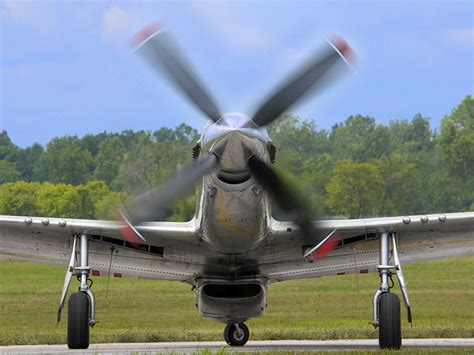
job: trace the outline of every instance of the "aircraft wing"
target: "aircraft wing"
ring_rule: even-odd
[[[96,275],[108,273],[109,267],[112,274],[118,277],[127,276],[160,279],[168,279],[185,281],[190,280],[200,267],[198,259],[191,263],[192,259],[187,254],[196,248],[200,248],[196,230],[196,224],[194,220],[187,222],[149,222],[136,227],[140,234],[145,238],[146,242],[138,244],[130,243],[125,240],[120,232],[123,225],[114,221],[33,217],[5,216],[0,214],[0,257],[16,260],[24,260],[44,262],[66,266],[70,257],[70,252],[73,238],[75,234],[85,233],[91,236],[90,249],[90,264]]]
[[[272,281],[279,281],[291,279],[329,275],[342,275],[348,273],[364,273],[376,271],[376,267],[379,263],[379,249],[378,234],[386,231],[397,235],[399,253],[402,263],[460,255],[474,254],[474,212],[405,216],[359,219],[325,220],[315,222],[323,235],[336,230],[340,240],[337,248],[328,255],[320,258],[311,263],[303,257],[305,251],[314,246],[310,241],[302,238],[291,222],[284,222],[273,220],[271,224],[271,238],[266,247],[272,253],[266,252],[261,254],[266,256],[260,265],[260,270]],[[270,253],[273,257],[269,258]]]

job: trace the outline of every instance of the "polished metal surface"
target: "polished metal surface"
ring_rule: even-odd
[[[387,292],[389,289],[388,279],[389,271],[389,255],[390,251],[389,246],[389,236],[387,232],[380,234],[380,265],[378,265],[381,282],[380,288],[382,292]]]
[[[395,270],[398,281],[404,302],[407,313],[407,322],[412,323],[411,305],[409,300],[407,287],[398,251],[397,243],[395,234],[392,232],[392,245],[393,263],[395,267]]]
[[[76,247],[78,238],[77,237],[73,237],[73,242],[71,250],[69,263],[67,268],[65,277],[63,287],[61,294],[58,308],[58,312],[57,321],[59,322],[61,319],[61,315],[64,304],[66,297],[70,284],[73,274],[74,269],[74,265],[76,254]]]
[[[201,147],[207,148],[218,138],[223,136],[231,132],[237,131],[250,137],[254,137],[266,143],[270,141],[266,128],[257,126],[247,115],[240,113],[225,113],[221,119],[214,123],[210,123],[203,131],[200,141]]]
[[[76,268],[80,277],[80,290],[85,292],[88,288],[87,281],[89,274],[90,269],[88,259],[88,240],[89,238],[87,234],[80,234],[80,269]]]
[[[389,286],[388,279],[391,266],[389,264],[389,255],[390,251],[389,246],[389,236],[387,232],[383,232],[379,237],[379,241],[380,249],[379,254],[380,264],[376,267],[379,273],[380,279],[380,284],[377,290],[374,295],[373,300],[373,320],[371,323],[375,328],[379,327],[380,323],[379,314],[379,310],[378,305],[380,296],[384,293],[389,292]]]

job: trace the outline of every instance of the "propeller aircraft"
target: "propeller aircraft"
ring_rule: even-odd
[[[266,128],[302,98],[323,88],[346,70],[356,55],[342,38],[337,37],[329,41],[323,50],[310,58],[268,96],[251,116],[241,113],[223,113],[179,50],[167,29],[153,24],[138,33],[131,41],[135,51],[170,80],[209,120],[193,150],[193,161],[162,185],[134,198],[119,211],[117,221],[52,218],[23,216],[0,216],[0,253],[28,260],[32,257],[54,264],[69,262],[58,308],[59,322],[72,276],[79,276],[79,289],[69,297],[67,343],[70,349],[86,349],[89,345],[90,328],[95,325],[95,298],[91,286],[90,278],[106,273],[111,266],[115,275],[187,282],[197,293],[197,306],[201,315],[225,324],[224,339],[230,346],[244,346],[251,334],[245,323],[248,319],[264,315],[268,287],[273,283],[287,280],[353,273],[379,272],[380,281],[373,298],[373,326],[379,329],[379,348],[400,349],[402,340],[400,300],[391,290],[390,280],[395,274],[399,283],[408,321],[412,321],[411,308],[401,262],[429,259],[474,253],[474,212],[337,220],[315,220],[308,214],[304,200],[273,171],[276,149]],[[193,187],[197,187],[198,198],[194,217],[189,222],[164,222],[166,207]],[[272,217],[272,203],[292,217],[290,221],[278,221]]]

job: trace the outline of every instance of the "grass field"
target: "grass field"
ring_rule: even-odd
[[[268,293],[268,307],[263,317],[248,322],[252,340],[273,339],[320,339],[377,338],[377,333],[369,323],[372,318],[372,298],[378,284],[378,274],[359,275],[359,288],[355,275],[339,276],[279,283],[271,286]],[[96,295],[98,324],[92,329],[91,342],[132,342],[222,340],[223,325],[200,317],[195,307],[196,297],[188,285],[176,282],[112,278],[107,299],[105,295],[107,278],[94,278],[93,289]],[[414,324],[412,329],[406,321],[404,308],[402,314],[403,335],[407,338],[444,337],[474,337],[474,255],[406,265],[405,272],[413,309]],[[39,264],[1,260],[0,265],[0,345],[21,344],[52,344],[65,342],[67,319],[56,325],[57,306],[66,268]],[[77,290],[77,282],[73,279],[72,290]]]

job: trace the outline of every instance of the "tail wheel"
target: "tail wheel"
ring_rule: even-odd
[[[246,344],[249,339],[249,335],[250,335],[248,327],[243,323],[238,323],[238,329],[235,324],[229,324],[225,327],[224,334],[224,338],[227,343],[231,346],[242,346]]]
[[[68,321],[67,342],[69,349],[87,349],[89,345],[89,300],[87,295],[83,292],[78,292],[71,295],[68,304]]]
[[[378,304],[379,310],[379,347],[382,349],[400,349],[401,345],[401,325],[400,302],[399,298],[394,294],[387,292],[380,295]]]

